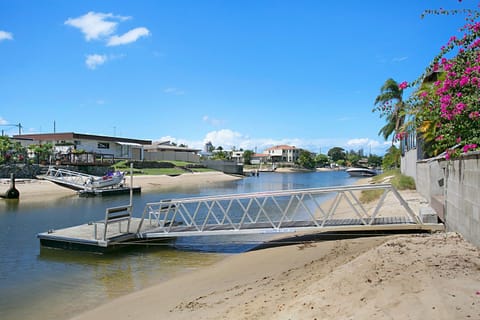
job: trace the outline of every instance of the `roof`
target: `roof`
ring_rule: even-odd
[[[13,138],[30,139],[42,141],[49,140],[53,140],[57,141],[62,140],[78,140],[82,139],[87,140],[108,141],[115,142],[131,143],[143,145],[151,145],[152,141],[150,140],[145,140],[135,139],[116,137],[96,135],[84,134],[70,132],[64,133],[48,133],[30,134],[14,135]]]
[[[276,145],[278,146],[274,146],[266,149],[267,151],[270,150],[279,150],[277,149],[286,150],[292,150],[297,148],[295,146],[283,145]]]
[[[193,152],[198,152],[202,150],[200,149],[191,148],[187,147],[183,147],[171,145],[160,143],[159,144],[155,143],[156,144],[150,145],[145,147],[145,151],[150,152],[160,151],[164,151]]]

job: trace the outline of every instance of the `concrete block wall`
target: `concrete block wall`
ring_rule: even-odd
[[[446,161],[446,184],[445,193],[446,223],[447,229],[459,232],[469,241],[480,247],[480,152],[475,152],[467,155],[455,161]]]
[[[439,215],[443,214],[442,219],[445,223],[448,230],[459,232],[463,237],[480,248],[480,152],[472,152],[455,160],[446,161],[445,159],[427,160],[418,161],[416,171],[416,181],[417,191],[429,201],[431,206],[434,207]],[[442,212],[439,212],[438,203],[440,206]],[[443,178],[443,185],[440,183]]]

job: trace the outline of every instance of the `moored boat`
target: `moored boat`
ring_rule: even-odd
[[[359,168],[350,168],[345,171],[351,176],[354,177],[369,177],[377,175],[377,173],[376,171],[371,169],[358,167]]]

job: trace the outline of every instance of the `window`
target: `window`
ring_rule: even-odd
[[[109,143],[101,142],[100,141],[97,145],[97,148],[100,149],[109,149],[110,147],[109,148]]]

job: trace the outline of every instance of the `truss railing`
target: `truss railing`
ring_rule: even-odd
[[[385,223],[385,219],[380,219],[387,195],[393,196],[402,206],[404,210],[402,223],[417,224],[422,224],[421,219],[413,211],[395,188],[389,184],[376,184],[350,186],[251,193],[175,199],[146,204],[137,232],[141,234],[142,224],[150,223],[148,234],[157,236],[166,235],[201,235],[202,233],[215,234],[236,232],[245,233],[286,232],[294,228],[324,228],[339,223],[366,226]],[[376,204],[372,205],[367,205],[361,202],[358,196],[359,192],[369,190],[384,190]],[[346,205],[339,205],[346,201]],[[347,207],[348,214],[344,213]]]
[[[58,182],[76,189],[84,189],[85,185],[88,180],[93,178],[95,176],[74,171],[63,169],[58,169],[52,166],[51,166],[43,177],[44,179],[49,180],[53,182]]]

